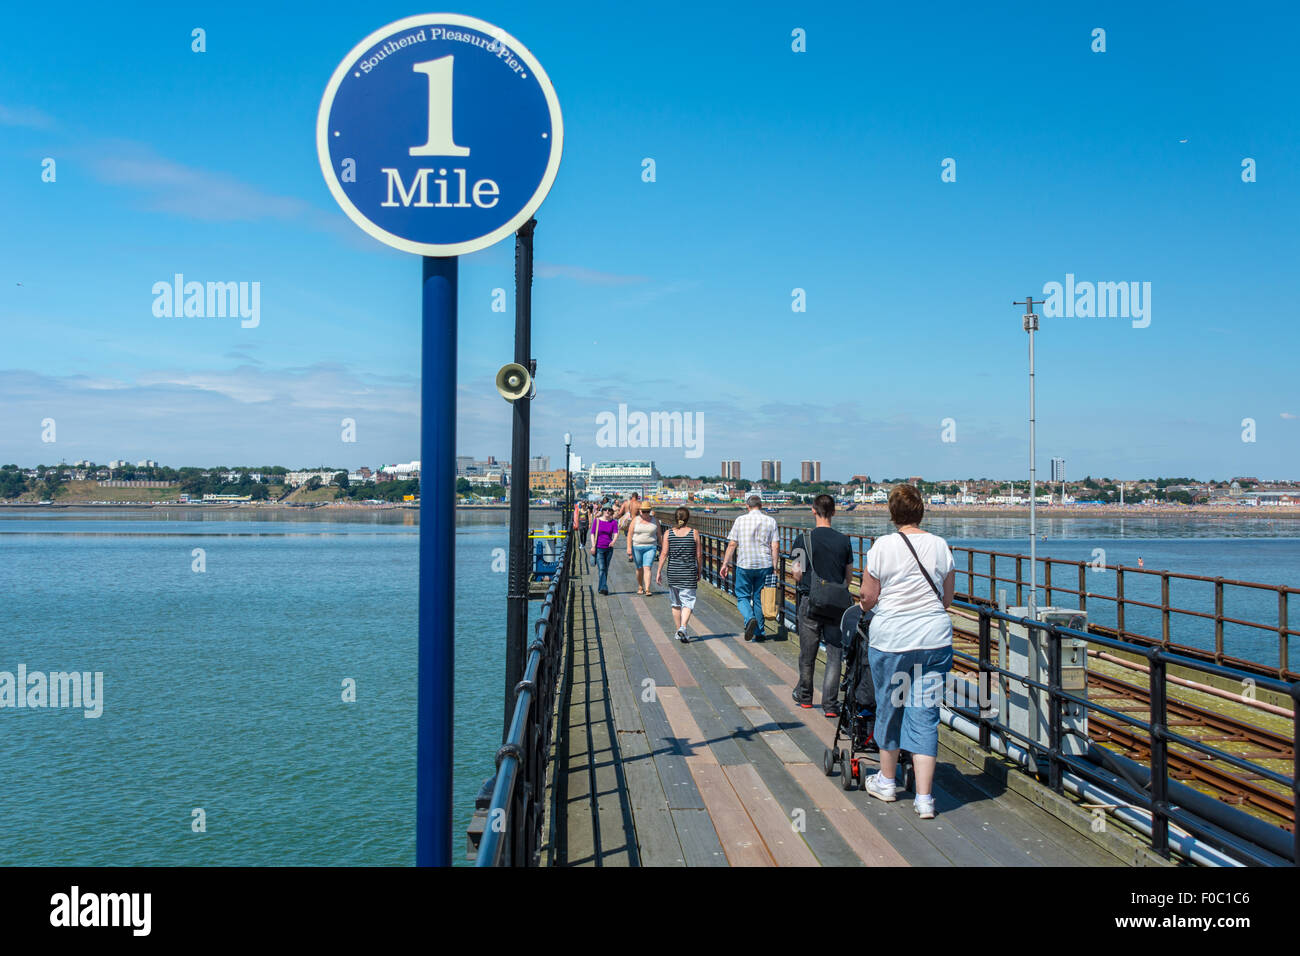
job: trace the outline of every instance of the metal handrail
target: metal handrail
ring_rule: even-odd
[[[1061,706],[1071,702],[1090,712],[1098,712],[1148,733],[1151,743],[1149,792],[1133,787],[1123,796],[1146,808],[1152,817],[1152,849],[1164,856],[1169,856],[1168,824],[1172,821],[1207,842],[1228,851],[1234,849],[1219,830],[1170,803],[1168,746],[1171,742],[1292,789],[1292,805],[1300,809],[1300,682],[1245,674],[1239,670],[1154,647],[1146,648],[1150,680],[1148,721],[1101,705],[1061,688],[1061,638],[1070,638],[1119,650],[1133,650],[1129,642],[1013,615],[982,604],[954,600],[953,605],[978,614],[980,622],[977,688],[986,688],[993,674],[1049,694],[1049,747],[1044,747],[989,717],[982,706],[976,710],[948,705],[979,724],[981,745],[987,749],[992,730],[1021,740],[1026,750],[1045,756],[1048,766],[1048,782],[1057,793],[1063,792],[1062,771],[1096,771],[1095,765],[1062,751]],[[1250,761],[1170,730],[1168,722],[1167,672],[1170,665],[1238,681],[1249,676],[1257,686],[1291,698],[1293,734],[1292,774],[1289,778]],[[999,620],[1047,633],[1050,680],[1045,684],[991,663],[991,622]],[[1300,866],[1300,827],[1292,824],[1291,864]]]
[[[1046,593],[1041,605],[1051,604],[1053,594],[1072,595],[1084,611],[1089,601],[1108,602],[1115,608],[1115,627],[1090,622],[1090,632],[1114,635],[1140,646],[1156,645],[1176,650],[1189,657],[1223,663],[1257,674],[1271,675],[1288,681],[1300,679],[1300,672],[1290,667],[1290,638],[1300,636],[1289,616],[1292,595],[1300,594],[1300,588],[1163,570],[1054,558],[1039,555],[1036,559],[1040,571],[1040,590]],[[995,603],[999,584],[1016,589],[1015,605],[1025,605],[1023,592],[1028,579],[1021,566],[1031,557],[1015,552],[952,546],[957,581],[966,588],[957,592],[977,603],[982,600]],[[1278,651],[1275,665],[1226,653],[1225,624],[1276,634]],[[1266,592],[1276,595],[1277,611],[1275,622],[1248,620],[1225,612],[1230,595],[1241,592]],[[1214,585],[1214,611],[1177,607],[1170,602],[1170,587],[1180,581]],[[1172,631],[1175,620],[1186,618],[1213,622],[1214,650],[1204,649],[1173,640]],[[1148,634],[1130,628],[1126,612],[1136,608],[1159,615],[1160,635]],[[702,532],[725,537],[733,518],[710,515],[692,515],[691,524]],[[876,538],[859,532],[844,532],[850,539],[859,581],[865,568],[865,555]],[[1161,598],[1158,603],[1125,594],[1126,581],[1158,582]],[[1092,590],[1086,585],[1091,575],[1104,573],[1115,575],[1115,594]],[[787,552],[795,537],[808,529],[799,526],[777,525],[783,550]],[[998,558],[1017,562],[1014,578],[998,574]],[[976,570],[977,559],[987,570]],[[987,585],[987,596],[978,595]]]
[[[523,678],[516,687],[515,706],[506,740],[496,754],[497,771],[484,829],[475,861],[477,867],[510,866],[535,866],[539,862],[544,814],[544,790],[551,738],[552,720],[568,613],[572,534],[566,531],[557,553],[558,569],[547,591],[526,660]]]

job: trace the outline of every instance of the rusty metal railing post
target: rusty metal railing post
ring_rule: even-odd
[[[1080,610],[1086,612],[1087,608],[1087,595],[1086,564],[1083,562],[1078,562],[1078,597]]]
[[[1024,605],[1022,593],[1022,583],[1024,579],[1023,570],[1023,557],[1018,555],[1015,560],[1016,573],[1016,601],[1017,605]]]
[[[1223,577],[1216,577],[1215,582],[1215,662],[1221,664],[1224,654],[1224,581]]]
[[[1284,678],[1289,667],[1288,612],[1288,592],[1279,588],[1278,596],[1279,644],[1279,677]]]
[[[1162,646],[1168,650],[1171,639],[1170,583],[1169,572],[1164,570],[1161,575],[1161,602],[1162,624]]]
[[[1126,633],[1125,622],[1124,579],[1124,568],[1122,565],[1115,568],[1116,576],[1116,600],[1117,630],[1122,638]]]

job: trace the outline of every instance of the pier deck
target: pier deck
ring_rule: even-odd
[[[574,623],[566,684],[560,702],[554,773],[555,810],[547,859],[552,865],[678,866],[865,865],[873,866],[1122,865],[1121,860],[1018,793],[941,747],[935,789],[937,818],[924,822],[915,815],[909,793],[886,805],[860,790],[842,791],[838,775],[824,776],[821,757],[835,730],[819,709],[802,710],[790,698],[797,676],[797,638],[745,643],[738,612],[728,596],[701,582],[688,645],[674,640],[666,588],[649,597],[638,596],[631,565],[616,547],[610,572],[608,597],[596,593],[596,571],[579,556],[575,570]]]

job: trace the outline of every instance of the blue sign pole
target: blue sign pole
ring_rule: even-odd
[[[536,212],[555,180],[562,152],[563,125],[555,90],[538,60],[510,34],[482,20],[455,14],[424,14],[395,21],[367,36],[349,52],[330,77],[317,116],[316,149],[326,185],[344,213],[364,232],[393,248],[423,256],[421,469],[416,852],[417,865],[451,865],[453,751],[455,442],[458,256],[480,250],[514,234]]]
[[[418,866],[451,866],[451,846],[454,671],[454,608],[455,452],[458,257],[423,257],[421,470],[420,487],[417,796],[416,856]]]

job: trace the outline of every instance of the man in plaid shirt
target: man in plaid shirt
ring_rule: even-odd
[[[744,619],[744,636],[746,641],[765,638],[765,633],[761,597],[761,590],[779,562],[779,539],[776,520],[762,512],[760,495],[752,494],[745,500],[749,510],[734,521],[728,536],[728,544],[720,570],[723,579],[728,575],[733,556],[737,556],[735,590],[738,605]]]

